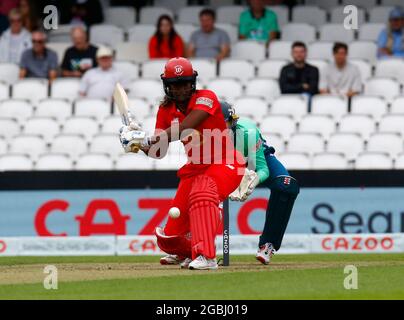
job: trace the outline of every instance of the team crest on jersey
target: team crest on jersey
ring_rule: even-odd
[[[263,143],[263,142],[260,138],[254,147],[254,150],[252,151],[256,151],[255,152],[259,150],[261,147]]]
[[[285,177],[284,180],[284,185],[290,185],[291,181],[291,178],[289,177]]]
[[[175,69],[175,74],[178,76],[182,75],[184,71],[182,66],[180,65],[176,65],[174,69]]]
[[[209,98],[205,97],[199,97],[198,99],[197,97],[196,104],[200,104],[205,105],[210,108],[214,107],[213,106],[213,100]]]

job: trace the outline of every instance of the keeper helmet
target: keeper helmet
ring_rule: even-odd
[[[235,109],[232,105],[225,101],[221,101],[220,103],[222,112],[224,117],[225,121],[231,121],[231,122],[236,120],[240,118],[239,117],[236,113]]]

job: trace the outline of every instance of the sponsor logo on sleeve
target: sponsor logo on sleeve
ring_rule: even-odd
[[[196,101],[196,105],[204,105],[210,108],[214,107],[213,106],[213,100],[209,98],[205,97],[198,97]]]

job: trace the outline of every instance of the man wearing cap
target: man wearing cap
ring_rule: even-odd
[[[403,33],[404,21],[404,12],[401,7],[396,7],[392,9],[389,15],[389,24],[387,28],[381,31],[377,41],[378,47],[378,58],[399,57],[404,57],[404,37]]]
[[[113,66],[113,51],[107,47],[100,47],[97,51],[96,55],[98,67],[90,70],[85,73],[81,80],[79,92],[82,97],[92,98],[111,99],[116,83],[120,83],[126,89],[128,89],[129,82],[125,75]]]

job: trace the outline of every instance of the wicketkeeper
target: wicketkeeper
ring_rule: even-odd
[[[226,102],[221,102],[222,111],[224,115],[227,125],[233,131],[233,140],[238,151],[242,152],[248,163],[248,168],[253,167],[254,170],[246,169],[246,172],[238,188],[230,195],[230,199],[234,201],[245,201],[257,185],[261,183],[271,190],[269,201],[266,212],[265,222],[262,234],[259,240],[259,248],[256,255],[256,259],[265,264],[269,263],[273,254],[279,250],[292,210],[295,200],[299,192],[299,186],[297,180],[290,176],[288,172],[285,168],[275,156],[275,149],[267,144],[254,122],[246,118],[240,118],[236,115],[235,110],[231,105]]]

